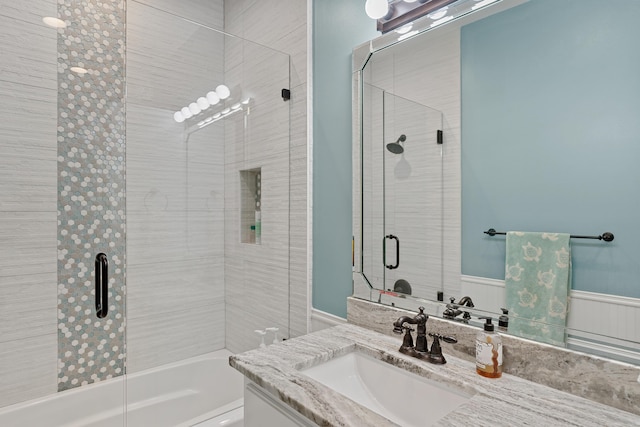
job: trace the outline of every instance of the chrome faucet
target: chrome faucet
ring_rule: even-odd
[[[447,362],[441,352],[440,340],[449,343],[457,343],[457,338],[430,333],[429,336],[433,337],[433,341],[430,351],[428,347],[426,328],[426,323],[429,317],[424,312],[424,307],[419,307],[419,313],[412,318],[408,316],[403,316],[397,319],[393,324],[393,329],[394,333],[401,334],[405,332],[402,345],[399,349],[400,352],[420,359],[423,359],[435,364],[443,364]],[[417,325],[417,334],[415,347],[411,333],[414,330],[404,325],[405,323]]]

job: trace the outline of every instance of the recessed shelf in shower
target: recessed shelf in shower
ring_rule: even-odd
[[[261,168],[253,168],[255,169],[243,170],[240,171],[241,192],[241,209],[240,216],[241,232],[240,234],[242,243],[261,244],[261,213],[261,192],[262,188],[261,175]]]

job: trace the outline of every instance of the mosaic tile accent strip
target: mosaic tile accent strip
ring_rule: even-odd
[[[125,373],[125,177],[125,106],[124,101],[125,1],[73,0],[58,0],[58,14],[67,24],[66,28],[58,30],[58,335],[58,391],[64,390],[108,379]],[[109,264],[109,314],[101,319],[96,317],[95,296],[94,259],[99,252],[106,253]]]

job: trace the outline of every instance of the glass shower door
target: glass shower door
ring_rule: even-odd
[[[0,14],[2,55],[0,86],[0,157],[2,176],[0,187],[0,239],[3,243],[0,256],[0,406],[0,425],[87,424],[100,418],[111,425],[124,425],[125,323],[124,256],[124,3],[70,0],[62,2],[47,0],[39,2],[3,2]],[[72,390],[102,390],[88,405],[78,404],[81,393],[66,392]],[[51,400],[59,410],[54,414],[47,414],[42,399]],[[89,385],[108,380],[109,385],[98,389]]]
[[[394,293],[405,294],[434,295],[442,288],[442,197],[443,191],[441,130],[443,125],[441,112],[368,84],[363,84],[362,122],[362,273],[372,288]]]
[[[384,98],[383,176],[384,184],[384,229],[386,246],[385,279],[385,289],[404,294],[415,294],[435,298],[442,287],[442,201],[443,181],[441,133],[442,125],[442,113],[429,107],[385,91]]]
[[[190,11],[189,7],[171,12],[150,6],[147,2],[129,1],[127,13],[127,283],[128,287],[127,372],[127,418],[130,425],[148,425],[150,413],[156,426],[179,426],[216,410],[214,396],[234,396],[234,384],[221,384],[214,367],[201,360],[209,355],[234,353],[256,348],[261,341],[254,331],[277,327],[280,338],[289,336],[289,104],[282,96],[282,89],[289,89],[289,55],[213,29],[223,27],[222,17],[210,27],[179,15]],[[183,375],[180,385],[173,387],[145,387],[142,377],[180,364],[183,373],[198,366],[198,371]],[[163,403],[146,407],[139,402],[155,401]]]

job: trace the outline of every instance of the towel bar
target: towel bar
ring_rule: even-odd
[[[595,236],[574,235],[570,235],[571,238],[588,239],[605,240],[603,241],[610,242],[614,240],[614,236],[611,232],[606,232],[601,235]],[[491,228],[483,233],[490,236],[501,235],[506,235],[506,232],[497,232],[495,229]]]

